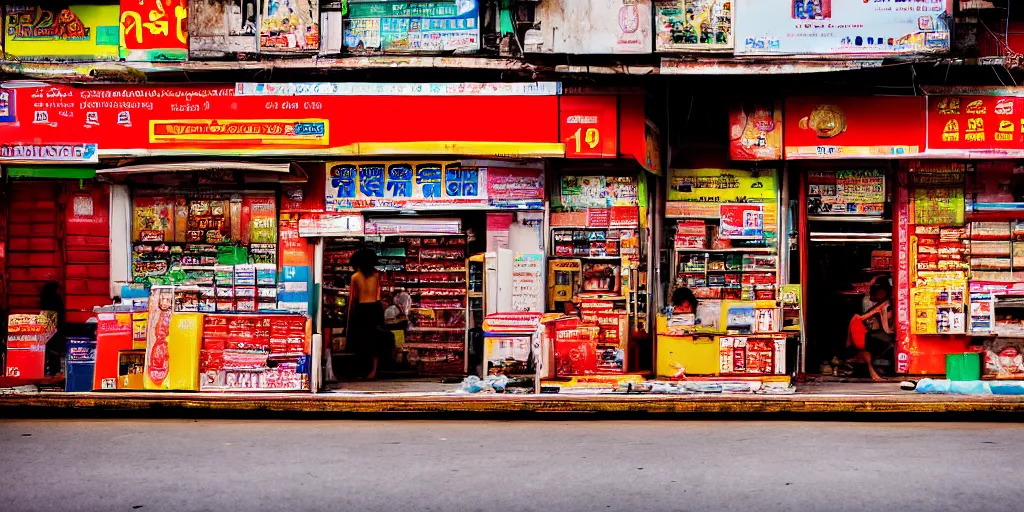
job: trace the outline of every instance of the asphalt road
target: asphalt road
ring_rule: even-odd
[[[483,511],[494,512],[784,510],[873,512],[1021,510],[1023,497],[1019,469],[1024,458],[1024,425],[925,423],[671,422],[341,421],[46,420],[0,422],[0,511],[265,511]]]

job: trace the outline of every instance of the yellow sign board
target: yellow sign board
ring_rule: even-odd
[[[742,170],[703,168],[701,169],[672,169],[670,176],[666,200],[707,203],[742,203],[746,202],[765,203],[774,203],[777,196],[776,174],[774,170]]]
[[[120,6],[116,5],[69,5],[65,7],[45,5],[5,6],[4,47],[8,59],[14,57],[24,59],[54,58],[72,60],[118,60],[120,33],[119,28]]]

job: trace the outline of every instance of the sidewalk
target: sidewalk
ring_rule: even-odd
[[[899,390],[898,384],[811,383],[798,385],[796,395],[730,394],[670,395],[613,393],[595,394],[551,394],[533,395],[455,394],[447,392],[372,392],[348,391],[314,394],[280,393],[180,393],[158,392],[103,392],[81,393],[41,392],[0,396],[0,418],[33,414],[83,412],[184,413],[204,411],[212,414],[237,412],[260,413],[286,413],[297,416],[304,413],[359,414],[386,413],[419,413],[442,414],[475,413],[653,413],[657,414],[780,413],[1019,413],[1024,412],[1024,397],[992,396],[930,395]]]

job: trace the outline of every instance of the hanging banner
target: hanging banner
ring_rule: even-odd
[[[1009,96],[967,95],[928,96],[928,150],[930,154],[966,157],[970,155],[982,155],[1001,156],[1024,155],[1024,98]]]
[[[783,133],[786,159],[882,158],[905,157],[921,154],[925,146],[925,103],[922,97],[872,96],[868,97],[795,97],[787,99],[785,105],[785,129]]]
[[[731,105],[730,110],[730,159],[735,160],[782,160],[783,129],[781,105],[777,105],[771,101],[765,102],[744,102]]]
[[[80,61],[115,60],[119,59],[119,29],[120,9],[118,5],[72,5],[58,3],[42,5],[4,5],[4,51],[8,60],[57,60]]]
[[[655,9],[656,13],[655,26],[657,35],[655,51],[660,52],[705,50],[716,51],[732,51],[734,47],[733,34],[733,13],[732,6],[735,0],[657,0]]]
[[[558,141],[558,99],[555,87],[540,86],[519,94],[475,93],[476,89],[440,88],[438,94],[276,96],[244,93],[251,84],[232,86],[200,85],[114,85],[80,86],[57,85],[1,91],[7,93],[17,92],[0,111],[0,141],[14,145],[95,144],[101,157],[210,153],[275,154],[303,150],[306,155],[428,154],[562,156],[562,146]],[[430,131],[415,123],[395,123],[392,117],[379,114],[383,110],[413,112],[432,123]],[[432,84],[420,84],[433,91]]]
[[[853,1],[849,0],[735,0],[736,55],[879,55],[941,53],[950,51],[950,37],[949,24],[952,20],[952,0]]]
[[[492,180],[488,168],[464,165],[459,162],[336,162],[327,164],[326,210],[341,211],[352,209],[391,208],[448,208],[526,207],[543,208],[543,170],[535,169],[496,169]]]
[[[351,52],[428,52],[473,51],[480,49],[479,0],[441,0],[428,2],[402,2],[380,1],[349,2],[347,14],[344,21],[344,45]]]
[[[181,61],[186,59],[188,53],[187,0],[120,0],[120,56],[129,61]]]

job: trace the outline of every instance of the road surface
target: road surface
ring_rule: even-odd
[[[79,510],[160,512],[209,511],[484,511],[493,512],[787,510],[867,512],[889,510],[909,512],[1022,510],[1020,466],[1024,456],[1024,426],[1005,423],[862,423],[713,421],[559,421],[537,422],[481,421],[20,420],[0,422],[0,510],[14,512]]]

